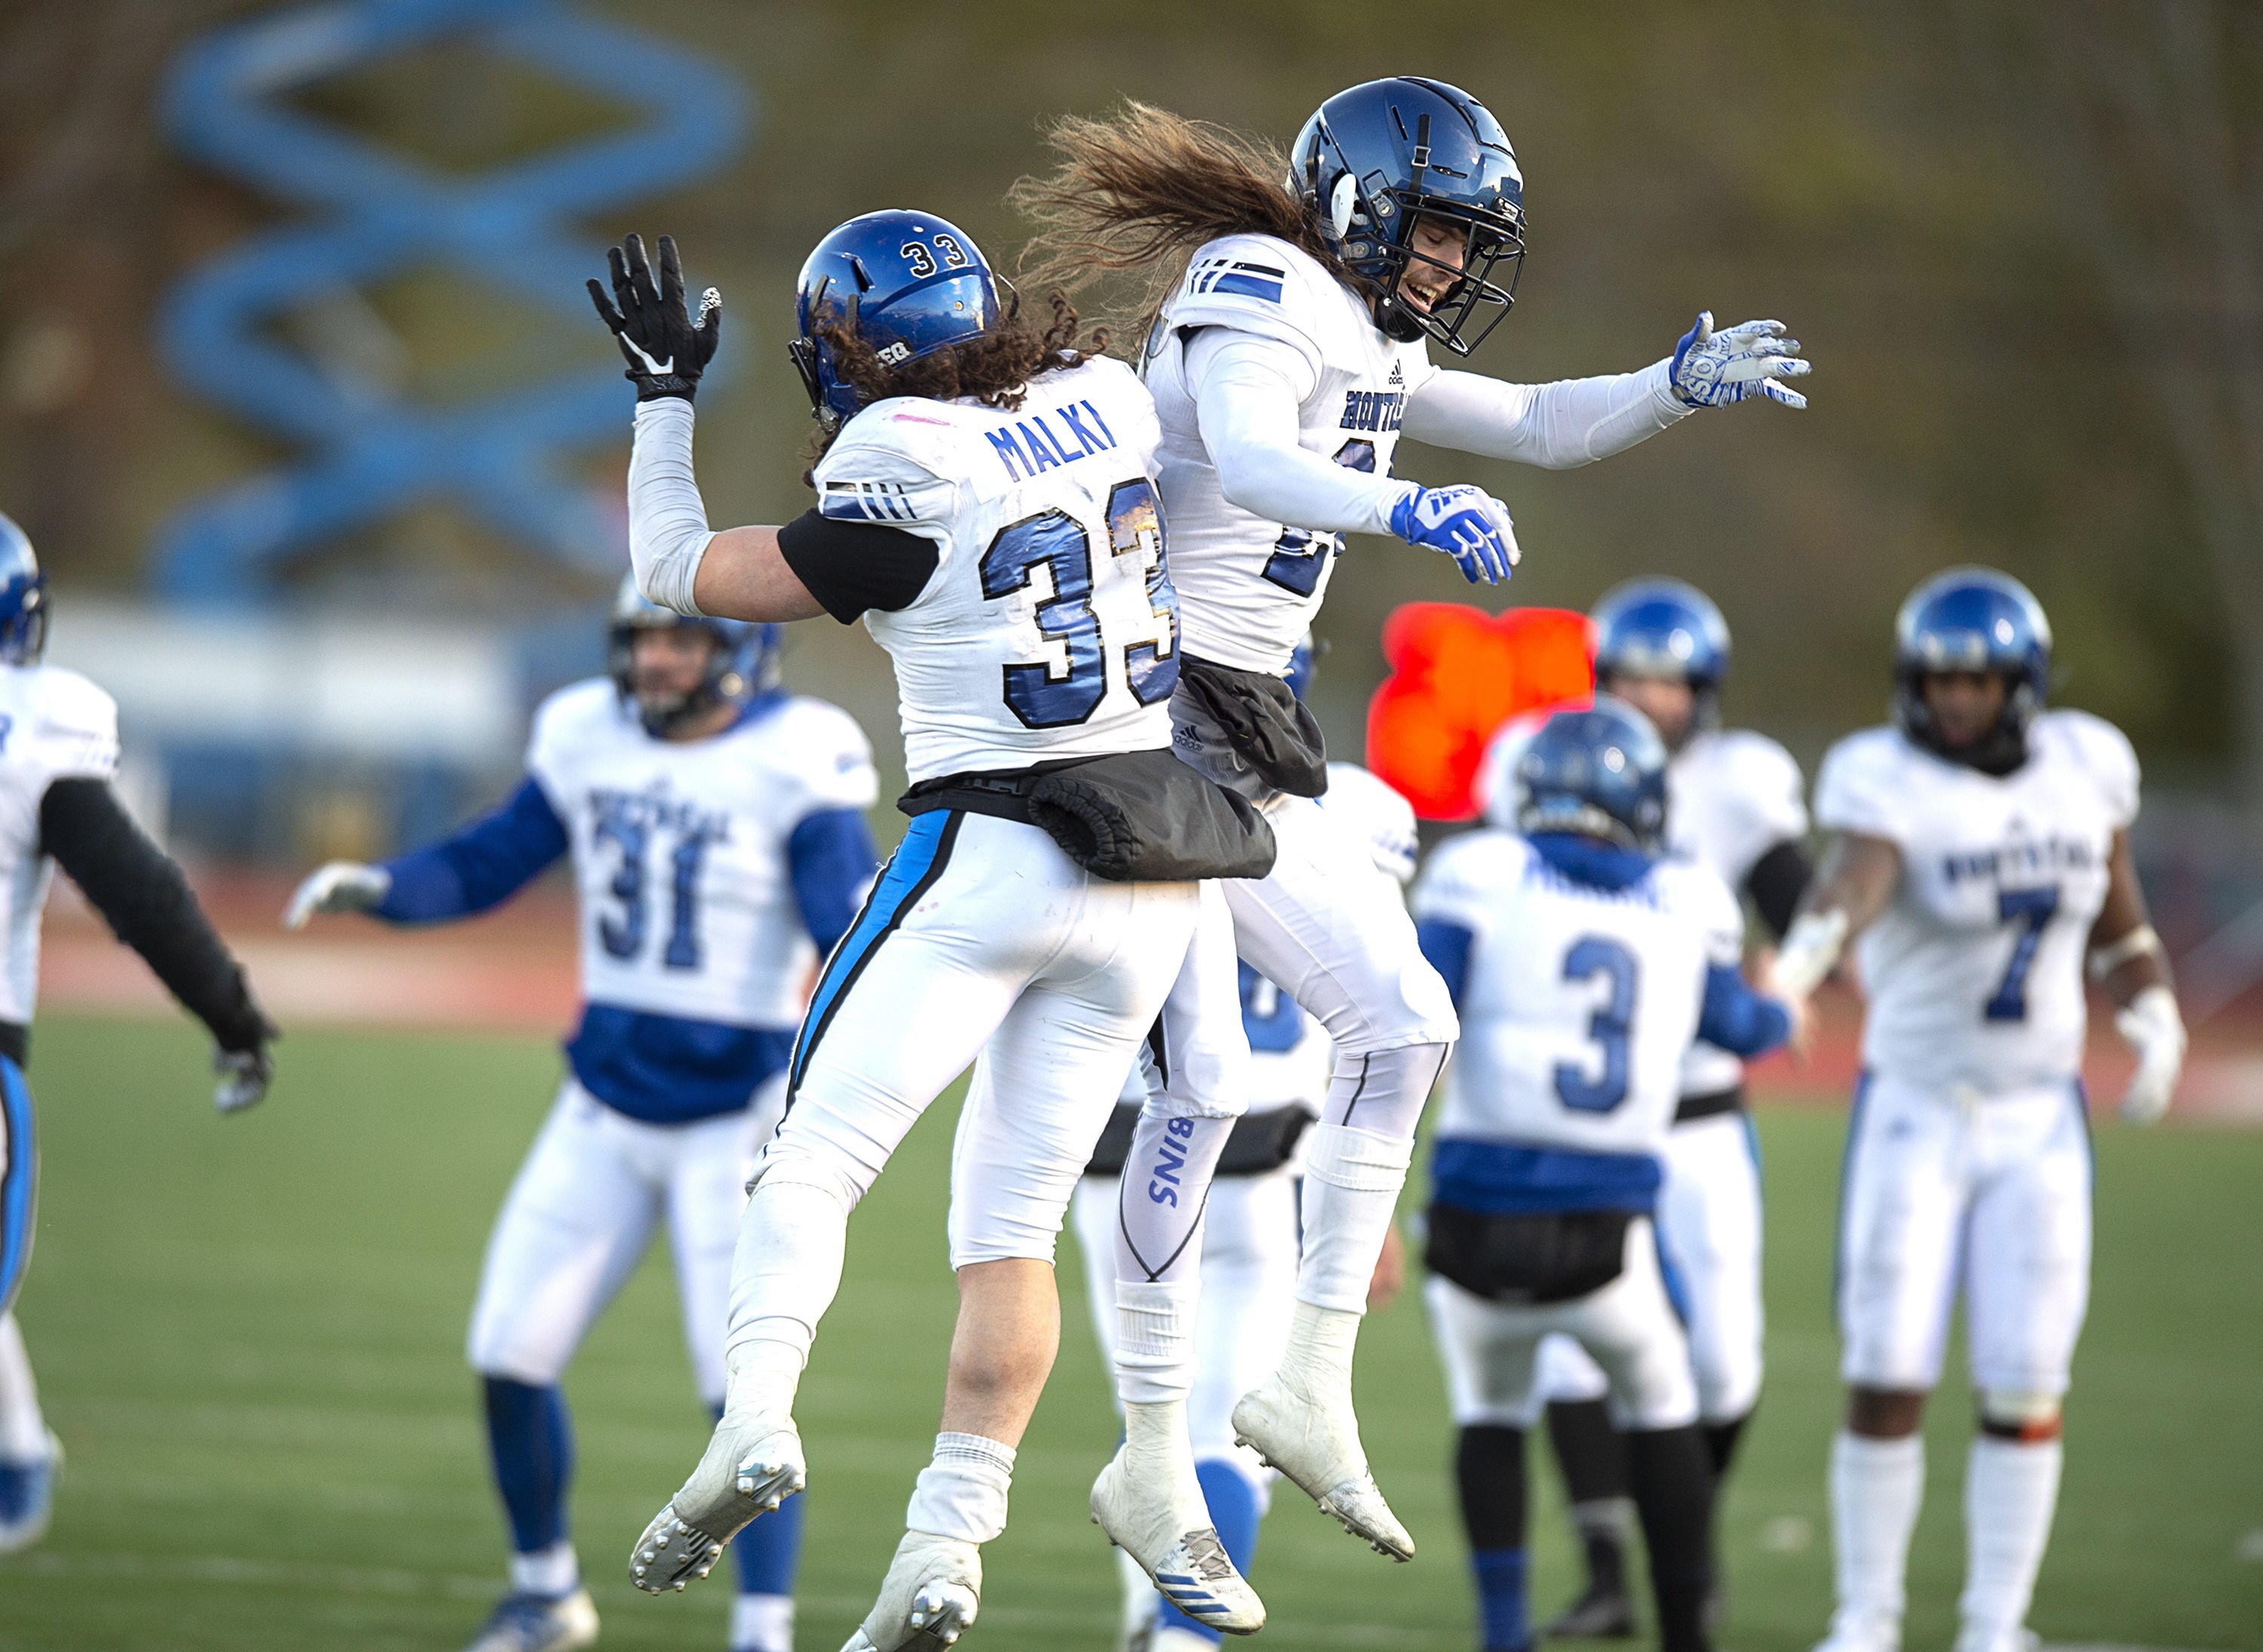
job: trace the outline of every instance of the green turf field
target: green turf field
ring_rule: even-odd
[[[554,1084],[555,1054],[535,1040],[293,1032],[269,1105],[224,1123],[209,1112],[201,1044],[187,1029],[53,1018],[40,1025],[33,1066],[46,1154],[40,1242],[20,1314],[69,1463],[55,1528],[43,1549],[0,1563],[0,1648],[454,1648],[497,1590],[501,1540],[460,1344],[486,1227]],[[2263,1135],[2106,1129],[2099,1141],[2099,1268],[2071,1409],[2065,1496],[2034,1621],[2050,1640],[2172,1648],[2263,1648],[2263,1555],[2240,1559],[2242,1537],[2263,1530],[2263,1280],[2257,1261]],[[941,1257],[947,1109],[915,1134],[856,1221],[845,1286],[802,1393],[815,1485],[802,1598],[804,1652],[831,1652],[863,1612],[931,1438],[953,1294]],[[1822,1468],[1835,1404],[1826,1295],[1840,1117],[1819,1110],[1764,1116],[1770,1220],[1770,1386],[1725,1511],[1733,1648],[1805,1648],[1825,1620],[1829,1561]],[[1461,1554],[1443,1472],[1447,1431],[1419,1305],[1406,1300],[1372,1322],[1363,1348],[1362,1409],[1378,1471],[1423,1552],[1398,1569],[1357,1547],[1290,1490],[1269,1522],[1255,1577],[1270,1603],[1275,1648],[1459,1648],[1471,1644]],[[698,1453],[706,1426],[684,1373],[673,1292],[657,1259],[614,1307],[568,1380],[582,1435],[575,1531],[613,1648],[720,1647],[724,1584],[654,1601],[623,1582],[627,1545]],[[1063,1360],[1020,1460],[1012,1532],[989,1550],[986,1607],[970,1648],[1105,1648],[1114,1617],[1114,1569],[1082,1502],[1115,1432],[1079,1299],[1070,1300]],[[1960,1493],[1967,1405],[1952,1395],[1934,1417],[1933,1488],[1913,1562],[1911,1652],[1947,1646],[1961,1561]],[[1552,1503],[1536,1517],[1538,1606],[1552,1608],[1570,1580]]]

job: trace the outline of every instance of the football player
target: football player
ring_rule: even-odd
[[[723,1324],[744,1181],[783,1099],[783,1072],[812,971],[850,926],[878,862],[862,812],[877,800],[877,779],[865,735],[843,711],[779,687],[777,627],[683,617],[648,603],[624,582],[608,624],[609,674],[561,689],[536,712],[524,779],[498,810],[442,841],[378,865],[330,863],[300,886],[285,920],[297,929],[315,911],[358,910],[394,924],[446,922],[492,909],[568,855],[580,899],[582,1015],[566,1047],[568,1075],[492,1231],[468,1337],[468,1359],[481,1379],[492,1463],[510,1540],[510,1589],[471,1644],[472,1652],[543,1652],[592,1643],[598,1624],[568,1532],[574,1439],[560,1380],[594,1320],[636,1267],[657,1229],[671,1242],[695,1385],[712,1409],[724,1400]],[[736,1543],[740,1583],[730,1631],[733,1652],[790,1652],[801,1505],[798,1499]]]
[[[1862,1076],[1847,1138],[1835,1286],[1847,1409],[1830,1460],[1838,1605],[1825,1646],[1833,1652],[1893,1652],[1899,1643],[1906,1554],[1924,1484],[1921,1412],[1940,1373],[1953,1301],[1962,1293],[1977,1417],[1964,1489],[1968,1560],[1956,1652],[2014,1652],[2033,1643],[2023,1625],[2053,1516],[2061,1465],[2061,1407],[2088,1292],[2092,1168],[2080,1069],[2086,1031],[2085,966],[2121,1008],[2116,1024],[2139,1054],[2122,1112],[2142,1124],[2165,1110],[2181,1067],[2186,1039],[2161,945],[2149,922],[2129,842],[2138,804],[2138,763],[2125,736],[2094,715],[2045,708],[2052,640],[2042,607],[2021,583],[1993,569],[1962,567],[1923,583],[1896,620],[1893,723],[1853,735],[1831,749],[1818,782],[1814,812],[1833,839],[1774,967],[1779,990],[1809,994],[1853,939],[1867,1001]]]
[[[1575,1339],[1605,1372],[1613,1417],[1625,1431],[1630,1483],[1647,1543],[1663,1648],[1683,1652],[1706,1646],[1713,1482],[1687,1341],[1671,1301],[1653,1226],[1682,1063],[1695,1037],[1746,1056],[1781,1045],[1794,1025],[1786,1006],[1754,994],[1741,977],[1742,912],[1724,882],[1705,865],[1662,854],[1667,808],[1666,748],[1640,713],[1601,693],[1590,709],[1558,711],[1530,739],[1516,765],[1518,834],[1486,829],[1449,841],[1433,858],[1413,895],[1419,936],[1460,1009],[1464,1034],[1446,1080],[1428,1223],[1428,1299],[1457,1431],[1457,1476],[1477,1582],[1485,1652],[1522,1652],[1527,1646],[1524,1438],[1542,1407],[1534,1380],[1538,1344],[1551,1332]]]
[[[1215,1173],[1200,1228],[1194,1378],[1189,1415],[1201,1487],[1222,1547],[1246,1576],[1269,1498],[1270,1475],[1234,1437],[1232,1407],[1278,1363],[1288,1333],[1298,1255],[1297,1189],[1302,1140],[1325,1104],[1330,1059],[1326,1032],[1288,996],[1243,961],[1238,981],[1251,1057],[1247,1110],[1234,1124]],[[1124,1177],[1126,1154],[1150,1088],[1145,1068],[1135,1069],[1072,1204],[1097,1336],[1112,1358],[1116,1338],[1117,1250],[1124,1206],[1175,1196],[1176,1166],[1162,1165],[1149,1183]],[[1367,844],[1377,875],[1402,889],[1413,874],[1418,847],[1413,807],[1385,782],[1356,764],[1332,763],[1323,805]],[[1125,1642],[1150,1652],[1204,1652],[1220,1640],[1219,1632],[1160,1598],[1144,1571],[1127,1561],[1124,1569]],[[1313,673],[1314,648],[1308,636],[1293,655],[1288,682],[1301,699]],[[1370,1297],[1394,1293],[1401,1264],[1394,1247],[1384,1264]]]
[[[1318,732],[1278,681],[1323,596],[1345,532],[1387,535],[1449,555],[1473,583],[1507,579],[1518,552],[1507,507],[1473,486],[1427,487],[1391,475],[1400,433],[1435,445],[1552,467],[1580,466],[1621,451],[1702,409],[1755,398],[1804,406],[1787,381],[1809,371],[1780,322],[1753,322],[1717,332],[1704,315],[1667,356],[1637,372],[1533,387],[1434,366],[1429,344],[1465,357],[1507,313],[1525,244],[1522,175],[1500,123],[1472,97],[1439,81],[1405,77],[1373,81],[1333,96],[1308,120],[1288,155],[1138,104],[1111,121],[1066,120],[1052,134],[1064,163],[1051,178],[1018,184],[1014,197],[1042,226],[1043,273],[1144,272],[1158,305],[1142,365],[1161,421],[1160,483],[1186,626],[1186,662],[1173,712],[1177,750],[1205,772],[1262,802],[1280,845],[1269,879],[1226,885],[1241,953],[1324,1024],[1338,1054],[1327,1112],[1312,1132],[1302,1198],[1305,1240],[1290,1346],[1278,1370],[1238,1408],[1236,1431],[1352,1532],[1395,1560],[1411,1559],[1413,1544],[1369,1474],[1351,1403],[1350,1362],[1370,1275],[1410,1162],[1417,1119],[1456,1034],[1453,1010],[1400,905],[1355,874],[1361,846],[1327,824],[1312,801],[1327,783]],[[1144,1163],[1176,1134],[1197,1187],[1230,1120],[1150,1115],[1132,1156]]]
[[[38,982],[41,917],[54,865],[61,865],[120,940],[140,953],[176,998],[207,1028],[215,1044],[216,1107],[226,1115],[261,1100],[272,1074],[268,1046],[278,1034],[254,999],[239,965],[216,935],[178,868],[128,817],[112,786],[119,756],[116,704],[80,673],[41,663],[49,612],[45,577],[29,540],[13,520],[0,515],[0,896],[6,953],[0,977],[0,1554],[35,1544],[48,1526],[62,1447],[46,1424],[12,1302],[25,1274],[34,1235],[38,1169],[32,1098],[24,1076]]]
[[[1592,611],[1596,685],[1647,715],[1672,754],[1667,771],[1669,850],[1708,866],[1751,902],[1773,941],[1781,941],[1810,875],[1803,779],[1792,757],[1765,735],[1719,728],[1718,698],[1729,668],[1731,646],[1725,619],[1704,594],[1679,580],[1647,577],[1610,591]],[[1761,1373],[1761,1190],[1757,1142],[1747,1111],[1739,1059],[1699,1039],[1685,1056],[1674,1125],[1661,1156],[1666,1173],[1656,1214],[1661,1240],[1681,1278],[1703,1427],[1717,1479],[1725,1474],[1740,1432],[1758,1398]],[[1609,1424],[1602,1372],[1566,1338],[1555,1338],[1541,1359],[1550,1438],[1558,1457],[1589,1572],[1584,1594],[1547,1628],[1551,1638],[1630,1634],[1634,1619],[1623,1582],[1627,1504],[1623,1447]]]
[[[876,1605],[850,1644],[859,1652],[951,1641],[979,1610],[982,1545],[1003,1531],[1014,1455],[1059,1345],[1052,1255],[1069,1199],[1144,1035],[1200,941],[1231,980],[1233,933],[1211,876],[1262,873],[1272,838],[1254,810],[1170,757],[1168,702],[1179,672],[1177,620],[1153,484],[1153,405],[1125,366],[1077,348],[1075,314],[1060,300],[1041,336],[964,232],[929,214],[890,210],[850,220],[821,240],[801,271],[794,351],[821,427],[815,508],[787,525],[710,531],[691,467],[692,390],[715,345],[719,296],[689,315],[672,242],[663,240],[657,284],[636,243],[613,255],[613,299],[591,292],[622,345],[639,397],[629,485],[632,549],[642,591],[670,609],[756,620],[861,619],[893,658],[905,731],[911,827],[819,982],[789,1065],[790,1109],[752,1180],[730,1297],[727,1409],[704,1459],[633,1550],[633,1577],[654,1592],[705,1574],[721,1540],[805,1482],[792,1403],[818,1323],[839,1286],[849,1215],[905,1133],[948,1083],[974,1062],[953,1156],[949,1246],[961,1294],[937,1440]],[[1254,1631],[1264,1612],[1218,1544],[1194,1469],[1175,1347],[1160,1345],[1167,1382],[1144,1387],[1157,1344],[1134,1299],[1120,1343],[1127,1440],[1094,1493],[1095,1517],[1175,1601],[1221,1630]],[[1233,1026],[1212,1059],[1233,1084],[1247,1052]]]

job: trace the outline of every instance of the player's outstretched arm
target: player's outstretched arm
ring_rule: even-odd
[[[1845,831],[1833,840],[1777,953],[1770,964],[1767,989],[1770,995],[1794,1005],[1796,1016],[1804,1017],[1805,1002],[1835,967],[1845,946],[1875,922],[1892,899],[1903,870],[1899,847],[1885,838]]]
[[[329,862],[303,880],[286,908],[282,922],[286,929],[300,930],[316,913],[362,912],[392,924],[413,924],[443,922],[487,911],[511,896],[568,851],[568,831],[538,780],[529,776],[500,807],[435,843],[375,865],[343,861]]]
[[[2127,830],[2116,831],[2109,856],[2108,892],[2088,938],[2089,968],[2119,1007],[2115,1026],[2137,1052],[2138,1064],[2119,1106],[2122,1118],[2136,1124],[2151,1124],[2167,1110],[2181,1070],[2187,1038],[2174,994],[2165,949],[2149,920]]]
[[[41,797],[40,844],[76,884],[122,942],[139,953],[182,1005],[203,1022],[215,1042],[215,1105],[223,1114],[246,1109],[264,1098],[272,1071],[268,1047],[279,1033],[253,997],[241,967],[215,932],[178,867],[126,814],[107,781],[86,776],[55,779]]]

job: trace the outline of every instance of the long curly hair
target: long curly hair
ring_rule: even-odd
[[[1030,382],[1045,373],[1069,367],[1106,351],[1110,337],[1107,328],[1096,328],[1088,341],[1080,343],[1081,317],[1062,290],[1052,290],[1046,295],[1052,318],[1042,333],[1025,317],[1020,293],[1008,285],[1005,314],[1000,324],[979,338],[892,366],[881,362],[872,347],[842,318],[824,319],[814,330],[834,352],[836,373],[860,392],[867,402],[901,395],[947,400],[972,397],[987,406],[1011,410],[1022,406]],[[813,469],[843,427],[817,432],[805,458]]]
[[[1191,253],[1208,241],[1235,233],[1261,233],[1297,245],[1357,291],[1365,286],[1327,244],[1318,219],[1288,182],[1289,159],[1273,142],[1129,99],[1105,119],[1063,116],[1045,133],[1059,162],[1050,174],[1017,179],[1007,199],[1037,227],[1023,257],[1023,279],[1071,293],[1107,275],[1135,275],[1136,296],[1116,321],[1142,339],[1183,275]]]

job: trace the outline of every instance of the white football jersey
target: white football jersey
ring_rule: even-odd
[[[1043,762],[1166,747],[1171,739],[1167,706],[1178,677],[1177,603],[1166,562],[1164,519],[1153,479],[1157,430],[1152,401],[1124,363],[1095,357],[1074,368],[1041,374],[1018,409],[906,397],[877,402],[851,419],[813,472],[826,517],[881,522],[937,541],[939,563],[919,598],[900,612],[869,611],[864,623],[894,661],[909,777],[915,782],[962,772],[1021,770]]]
[[[1680,1095],[1679,1068],[1701,1018],[1710,967],[1739,960],[1743,924],[1738,901],[1713,871],[1690,861],[1666,859],[1630,888],[1609,892],[1569,880],[1550,866],[1521,836],[1490,829],[1456,837],[1435,851],[1413,895],[1415,917],[1457,924],[1474,935],[1459,1007],[1462,1033],[1446,1072],[1438,1134],[1594,1153],[1654,1153],[1670,1127]]]
[[[1823,828],[1886,839],[1900,850],[1904,873],[1891,905],[1859,939],[1857,956],[1868,1003],[1863,1048],[1865,1065],[1897,1079],[1936,1088],[1964,1083],[1986,1091],[2068,1079],[2079,1072],[2086,1021],[2083,967],[2087,936],[2106,896],[2112,837],[2136,816],[2140,774],[2135,753],[2120,730],[2086,713],[2060,710],[2040,716],[2029,732],[2028,762],[2001,779],[1934,757],[1889,726],[1857,733],[1831,749],[1818,782],[1814,812]]]
[[[1804,839],[1808,830],[1803,778],[1797,763],[1777,742],[1753,731],[1703,729],[1695,733],[1671,761],[1667,772],[1669,806],[1667,836],[1672,851],[1710,867],[1732,891],[1741,890],[1756,863],[1777,844]],[[1684,1096],[1711,1096],[1732,1090],[1742,1081],[1743,1064],[1738,1057],[1703,1040],[1693,1043],[1683,1065],[1681,1083]]]
[[[1321,603],[1340,541],[1338,536],[1259,517],[1225,500],[1200,430],[1182,358],[1189,334],[1205,326],[1227,327],[1286,343],[1305,355],[1317,376],[1316,388],[1300,407],[1300,446],[1355,469],[1388,476],[1409,394],[1434,374],[1424,340],[1401,344],[1377,329],[1366,303],[1307,254],[1285,242],[1261,235],[1234,235],[1207,243],[1195,253],[1178,291],[1165,304],[1141,369],[1162,424],[1158,479],[1171,531],[1171,571],[1182,599],[1186,649],[1196,657],[1237,669],[1281,675]]]
[[[40,805],[51,782],[79,776],[106,780],[115,774],[119,757],[116,703],[85,677],[59,666],[0,666],[0,900],[4,900],[5,968],[0,975],[0,1020],[29,1024],[36,1004],[42,913],[54,868],[41,844]]]
[[[877,800],[878,779],[864,732],[842,710],[813,699],[784,694],[756,702],[734,728],[705,741],[673,742],[652,736],[608,679],[591,679],[556,692],[536,713],[527,767],[568,832],[582,916],[582,988],[588,1002],[673,1017],[745,1027],[790,1028],[799,1022],[816,958],[792,887],[786,844],[795,825],[816,810],[868,808]]]

